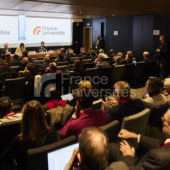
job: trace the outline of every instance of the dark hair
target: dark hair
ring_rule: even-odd
[[[5,97],[1,97],[0,100],[0,117],[4,117],[6,115],[11,112],[12,108],[12,103],[11,99],[7,96],[3,96]]]
[[[28,51],[23,51],[23,53],[22,51],[23,57],[28,57]]]
[[[19,57],[16,53],[13,57],[13,59],[18,60],[19,58]]]
[[[23,47],[25,47],[24,43],[20,43],[20,48]]]
[[[108,164],[109,146],[109,144],[107,136],[103,131],[94,127],[89,127],[83,129],[79,136],[79,150],[81,155],[82,153],[83,158],[81,166],[83,170],[102,170],[106,168]]]
[[[57,71],[57,64],[55,62],[51,62],[49,65],[50,70],[53,72]]]
[[[153,94],[160,93],[162,89],[163,85],[163,84],[162,80],[158,77],[149,77],[148,82],[148,86],[152,88],[153,92],[152,91]]]
[[[50,91],[50,96],[51,100],[56,99],[62,100],[61,99],[60,91],[56,88],[51,88]]]
[[[79,101],[81,106],[83,109],[88,109],[86,108],[92,107],[92,102],[93,104],[94,99],[92,95],[92,90],[88,88],[81,88],[76,90],[77,92],[75,94],[75,99]]]
[[[20,140],[27,142],[37,142],[38,144],[42,144],[45,142],[46,138],[47,132],[49,128],[47,124],[46,117],[45,119],[45,114],[42,106],[38,101],[34,100],[32,100],[25,104],[22,109],[23,117],[21,125],[21,129]]]
[[[33,77],[36,73],[36,69],[34,64],[32,63],[28,63],[27,66],[26,66],[29,71],[30,75],[33,75]]]

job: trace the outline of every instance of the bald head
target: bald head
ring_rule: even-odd
[[[170,138],[170,107],[164,115],[163,115],[162,119],[163,125],[163,129],[162,129],[165,136],[169,138]]]
[[[82,169],[84,169],[91,170],[89,169],[97,170],[104,169],[107,167],[108,163],[108,152],[109,154],[108,147],[108,139],[104,132],[96,128],[93,127],[89,128],[84,128],[79,136],[79,149],[83,159],[82,162]]]

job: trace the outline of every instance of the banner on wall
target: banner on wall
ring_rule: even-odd
[[[17,46],[18,42],[18,17],[16,16],[0,16],[0,47],[2,48],[7,41],[11,47],[13,46]]]
[[[70,19],[60,19],[42,18],[37,18],[27,17],[26,20],[26,44],[29,45],[39,45],[41,41],[45,41],[45,45],[59,45],[63,46],[72,45],[72,20]]]

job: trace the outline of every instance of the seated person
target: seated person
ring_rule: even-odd
[[[15,52],[15,54],[22,54],[25,50],[26,52],[26,49],[24,43],[20,43],[20,47],[17,48]]]
[[[76,76],[80,76],[83,77],[84,75],[84,73],[82,63],[80,60],[74,60],[74,63],[73,70]]]
[[[143,58],[145,62],[147,62],[152,61],[152,57],[151,59],[150,54],[148,51],[144,51],[143,54]]]
[[[37,101],[33,101],[35,100],[29,102],[24,105],[22,110],[23,116],[21,126],[21,132],[13,141],[9,147],[4,154],[8,164],[11,164],[14,159],[17,165],[17,169],[22,170],[26,169],[25,165],[27,160],[26,153],[27,150],[33,148],[39,147],[48,144],[53,143],[57,141],[57,136],[56,131],[52,128],[48,127],[43,108],[41,104]]]
[[[93,61],[95,61],[96,57],[97,59],[97,54],[95,50],[91,50],[90,53],[90,59]]]
[[[110,155],[111,161],[113,161],[122,160],[134,170],[153,169],[163,169],[161,170],[169,169],[170,153],[170,109],[168,109],[168,110],[164,115],[162,118],[163,125],[163,129],[162,130],[166,137],[166,139],[162,139],[154,138],[131,132],[128,131],[124,129],[119,132],[118,136],[119,138],[124,139],[120,144],[120,148],[117,148],[117,152],[115,149],[115,144],[113,142],[110,146]],[[128,144],[127,139],[136,139],[137,141],[147,152],[141,159],[135,159],[135,149]],[[115,153],[116,151],[117,155]]]
[[[2,69],[6,67],[4,61],[5,60],[0,59],[0,69]]]
[[[110,56],[113,61],[115,54],[115,53],[113,49],[110,49],[109,52],[109,58]]]
[[[120,57],[122,56],[116,55],[114,57],[114,64],[117,65],[121,65],[121,63],[123,59]]]
[[[60,71],[57,67],[57,64],[54,62],[52,62],[48,65],[50,66],[46,68],[45,72],[48,73],[52,73],[61,74],[62,73],[61,70]]]
[[[164,89],[163,93],[168,99],[169,101],[170,99],[170,78],[166,78],[164,81]]]
[[[20,68],[22,70],[24,70],[27,65],[28,61],[29,63],[29,58],[28,57],[24,57],[21,59],[21,63]]]
[[[5,57],[5,63],[6,65],[10,63],[11,61],[11,55],[10,54],[6,54]]]
[[[86,59],[87,57],[86,49],[83,47],[82,48],[81,46],[80,51],[79,57],[82,59]]]
[[[26,66],[24,71],[20,71],[19,73],[19,77],[27,77],[25,78],[30,79],[34,78],[35,74],[36,76],[36,69],[34,64],[32,63],[28,63]]]
[[[150,109],[156,108],[160,108],[165,106],[169,104],[169,103],[166,97],[162,94],[161,95],[162,86],[163,88],[162,80],[160,78],[156,77],[149,77],[149,78],[146,83],[147,93],[148,94],[144,97],[146,98],[141,100],[144,102],[145,106],[149,108]]]
[[[109,66],[109,64],[106,60],[107,57],[108,59],[108,56],[104,53],[99,53],[96,65],[98,67],[102,67]]]
[[[3,55],[10,54],[11,53],[11,49],[9,49],[8,45],[9,47],[8,43],[5,43],[4,46],[5,47],[1,49],[1,57]]]
[[[51,57],[50,59],[50,54],[46,54],[43,61],[41,68],[45,68],[44,69],[48,67],[50,63]]]
[[[104,125],[108,123],[108,119],[106,114],[105,111],[101,110],[102,109],[95,110],[92,108],[93,100],[92,91],[89,89],[82,88],[84,89],[79,89],[76,94],[76,111],[61,130],[60,132],[60,136],[63,138],[73,135],[79,136],[78,135],[84,127],[92,126],[99,127]]]
[[[121,64],[132,64],[133,60],[132,55],[128,54],[126,54],[125,60],[123,60],[122,59]]]
[[[79,148],[75,148],[75,149],[72,156],[70,160],[66,166],[64,170],[68,170],[71,169],[71,165],[72,165],[74,160],[78,160],[77,161],[79,165],[78,170],[103,170],[108,166],[109,144],[108,139],[105,133],[101,130],[93,127],[88,127],[90,128],[84,128],[80,134],[78,139],[79,143]]]
[[[64,100],[62,100],[58,90],[56,88],[52,87],[50,90],[50,97],[49,102],[45,103],[45,107],[46,111],[48,109],[56,108],[54,107],[60,106],[65,107],[66,103]]]
[[[17,54],[13,55],[11,63],[10,61],[7,66],[9,67],[14,66],[20,66],[21,64],[21,60],[19,60],[19,56]]]
[[[61,62],[65,61],[66,57],[65,54],[62,53],[60,49],[56,51],[58,52],[58,54],[56,60],[55,58],[55,62]]]
[[[41,45],[39,49],[38,48],[38,52],[46,52],[46,49],[44,41],[41,41]]]
[[[111,96],[109,96],[107,97],[105,102],[103,102],[103,103],[105,107],[104,111],[105,110],[108,117],[109,121],[110,122],[114,120],[118,120],[121,122],[124,117],[128,116],[133,115],[140,112],[145,108],[143,103],[140,99],[136,99],[132,100],[130,96],[130,86],[127,82],[123,81],[118,81],[120,82],[115,83],[114,87],[115,89],[116,100]]]
[[[22,115],[21,113],[17,113],[15,114],[12,110],[13,104],[10,98],[6,96],[2,97],[0,99],[0,127],[3,124],[11,122],[15,121],[14,122],[22,119]]]

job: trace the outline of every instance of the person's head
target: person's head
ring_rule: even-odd
[[[123,53],[122,52],[118,52],[117,55],[119,57],[122,59],[123,57]]]
[[[11,55],[10,54],[6,54],[5,57],[5,63],[7,63],[11,62]]]
[[[15,61],[19,59],[19,57],[16,53],[13,57],[14,62]]]
[[[163,125],[163,130],[162,128],[164,135],[168,138],[170,138],[170,107],[164,115],[163,115],[162,119]]]
[[[8,49],[8,43],[5,43],[4,46],[4,48]]]
[[[20,48],[22,52],[25,48],[25,47],[24,43],[20,43]]]
[[[126,54],[125,60],[129,62],[132,62],[133,60],[133,59],[132,55]]]
[[[57,64],[55,62],[51,62],[49,65],[49,68],[51,72],[56,72],[57,70]]]
[[[43,48],[45,44],[44,41],[41,41],[41,45]]]
[[[13,104],[10,98],[6,96],[2,97],[0,99],[0,118],[2,118],[6,115],[10,113],[12,110]]]
[[[170,94],[170,78],[166,78],[164,81],[164,87],[165,93]]]
[[[107,57],[108,56],[104,53],[99,53],[98,56],[98,61],[100,62],[104,62]]]
[[[60,92],[56,87],[51,87],[50,90],[50,96],[51,100],[55,99],[59,99],[60,101],[61,97]]]
[[[65,48],[61,48],[61,53],[65,54],[63,53],[65,53]]]
[[[96,57],[96,55],[97,55],[95,50],[91,50],[90,53],[90,54],[92,57]]]
[[[24,57],[21,59],[21,63],[25,65],[26,64],[29,62],[29,58],[28,57]]]
[[[127,51],[127,54],[131,56],[133,59],[133,51],[129,50],[131,51]]]
[[[45,114],[42,106],[38,101],[32,100],[25,104],[22,109],[23,116],[21,126],[21,131],[20,138],[22,141],[29,142],[35,142],[43,144],[46,139],[46,134],[49,128],[47,124],[46,117],[45,119]]]
[[[83,47],[80,48],[80,53],[83,55],[87,54],[86,53],[86,49]]]
[[[72,49],[70,49],[69,52],[70,55],[73,55],[74,54],[74,50]]]
[[[112,49],[110,49],[109,52],[110,54],[114,54],[114,50]]]
[[[75,94],[75,98],[77,102],[78,107],[79,105],[80,110],[84,110],[89,108],[93,106],[92,105],[94,100],[92,93],[92,90],[88,88],[81,88],[77,89]]]
[[[150,55],[148,51],[144,51],[143,54],[143,56],[144,60],[148,60],[149,59],[149,55]]]
[[[74,68],[78,69],[82,69],[82,64],[80,60],[78,59],[76,60],[74,60]]]
[[[146,83],[147,93],[150,94],[157,94],[161,92],[163,85],[162,80],[158,77],[149,77],[149,78]]]
[[[160,35],[160,41],[163,42],[165,41],[165,36],[164,35]]]
[[[80,134],[78,139],[79,143],[79,152],[77,155],[78,160],[80,164],[80,169],[83,170],[102,170],[106,168],[108,164],[109,149],[109,145],[108,138],[105,133],[101,130],[94,127],[87,127],[89,128],[84,128]]]
[[[44,58],[44,62],[49,63],[50,61],[50,54],[46,54]]]
[[[36,73],[36,68],[34,64],[35,63],[27,63],[26,70],[28,70],[30,74],[30,75],[34,76]]]
[[[98,34],[97,39],[98,40],[100,40],[100,36]]]
[[[104,53],[104,49],[99,49],[99,53]]]
[[[91,85],[90,81],[86,80],[81,80],[78,85],[78,87],[79,89],[84,88],[91,89],[92,91],[92,83]]]
[[[118,81],[117,84],[116,82],[114,86],[115,90],[115,94],[118,100],[120,101],[122,99],[129,99],[130,97],[130,85],[125,81]]]

